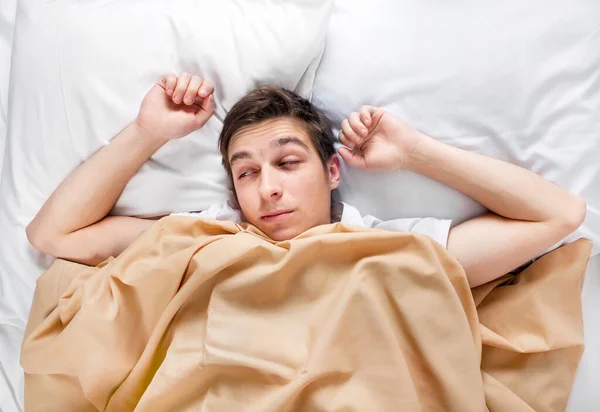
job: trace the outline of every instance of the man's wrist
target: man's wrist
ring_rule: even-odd
[[[142,125],[136,118],[129,126],[134,134],[142,139],[148,143],[161,146],[167,143],[169,139],[162,136]]]
[[[148,151],[151,153],[158,151],[162,146],[166,144],[169,140],[154,133],[141,125],[136,119],[127,127],[130,131],[131,135],[143,149],[143,151]]]
[[[436,141],[422,132],[417,132],[417,138],[413,148],[405,153],[402,169],[419,173],[421,166],[426,163],[430,153],[430,145]]]

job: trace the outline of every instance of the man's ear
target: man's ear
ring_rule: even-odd
[[[329,181],[331,190],[337,189],[340,183],[341,177],[341,165],[339,157],[335,153],[330,159],[327,164],[328,174]]]

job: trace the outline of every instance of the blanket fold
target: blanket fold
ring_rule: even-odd
[[[564,410],[583,347],[580,288],[591,250],[591,242],[583,239],[560,248],[539,259],[518,276],[508,276],[470,291],[462,266],[444,249],[426,236],[353,227],[337,224],[316,227],[289,241],[275,242],[250,225],[169,215],[156,223],[119,256],[92,268],[59,259],[39,278],[22,349],[21,363],[25,371],[25,405],[27,411],[213,411],[317,411],[321,410],[388,411],[549,411]]]

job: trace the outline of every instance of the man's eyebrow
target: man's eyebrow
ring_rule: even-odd
[[[284,146],[288,144],[295,144],[300,146],[307,150],[309,150],[309,148],[307,144],[299,138],[295,136],[286,136],[278,139],[272,140],[270,143],[271,148],[275,149]]]
[[[251,153],[247,151],[239,151],[241,152],[237,152],[232,155],[229,164],[230,162],[230,166],[233,165],[234,162],[238,160],[247,159],[251,159],[252,157]]]
[[[282,147],[288,144],[294,144],[302,147],[308,151],[309,149],[308,145],[303,141],[299,138],[295,136],[285,136],[280,138],[272,140],[270,143],[270,147],[274,149]],[[241,151],[233,154],[229,162],[231,167],[235,161],[245,159],[251,159],[252,157],[251,153],[247,151]]]

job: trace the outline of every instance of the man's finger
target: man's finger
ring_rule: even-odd
[[[178,104],[182,103],[185,92],[187,89],[191,79],[191,75],[184,73],[180,74],[177,79],[177,83],[173,93],[173,97],[172,98],[174,103]]]
[[[368,128],[371,126],[372,118],[371,120],[371,115],[373,107],[369,106],[362,106],[360,110],[360,117],[363,124]]]
[[[204,79],[200,88],[198,92],[198,96],[201,98],[204,98],[210,95],[214,92],[214,85],[208,80]]]
[[[340,143],[341,143],[345,146],[350,148],[354,148],[355,146],[355,144],[346,137],[343,131],[340,131],[338,136],[339,138]]]
[[[195,103],[197,94],[200,87],[202,83],[202,79],[198,76],[192,76],[189,84],[184,94],[183,103],[187,105],[191,105]]]
[[[365,162],[363,156],[349,149],[344,147],[339,147],[338,152],[346,164],[351,165],[349,166],[365,169]]]
[[[344,119],[341,124],[341,128],[345,136],[356,145],[360,144],[361,138],[360,136],[356,134],[350,125],[350,124],[348,119]]]
[[[165,90],[168,96],[172,96],[177,80],[177,76],[173,73],[168,73],[170,74],[165,75],[161,81],[161,85]]]
[[[348,116],[349,123],[354,132],[361,138],[361,140],[367,137],[368,133],[368,131],[366,127],[363,123],[358,112],[353,112]]]

